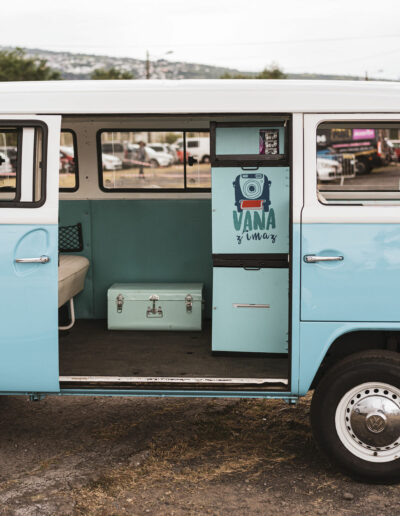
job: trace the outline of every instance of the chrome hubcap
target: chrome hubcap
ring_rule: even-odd
[[[367,460],[383,462],[400,458],[400,390],[389,385],[380,383],[367,383],[350,390],[341,400],[337,408],[335,422],[338,435],[344,445],[354,454]]]
[[[393,389],[376,387],[372,389],[365,389],[353,396],[347,405],[348,421],[352,437],[363,446],[377,450],[381,448],[390,448],[398,445],[397,440],[400,436],[400,411],[398,395],[391,390]]]

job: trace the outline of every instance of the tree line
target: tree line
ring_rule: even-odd
[[[27,56],[25,51],[21,48],[17,48],[12,50],[6,50],[0,51],[0,82],[17,81],[38,81],[61,80],[62,77],[60,72],[51,68],[45,59]],[[254,75],[248,75],[240,74],[232,75],[228,73],[221,76],[220,79],[286,79],[286,74],[274,63],[258,74]],[[91,75],[91,79],[96,80],[108,80],[135,79],[134,73],[112,67],[110,68],[99,68],[93,71]]]

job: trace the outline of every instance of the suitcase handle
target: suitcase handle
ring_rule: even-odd
[[[150,296],[149,300],[152,301],[152,306],[147,307],[146,316],[148,318],[162,318],[163,316],[163,311],[161,307],[156,308],[156,301],[160,300],[159,299],[159,296],[155,295],[151,295],[153,296]]]

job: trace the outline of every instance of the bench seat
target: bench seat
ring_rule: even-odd
[[[86,257],[75,255],[60,255],[59,259],[58,278],[58,307],[62,306],[84,289],[84,282],[89,266],[89,261]]]

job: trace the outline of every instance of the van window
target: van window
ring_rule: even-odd
[[[76,136],[74,132],[70,130],[63,129],[61,132],[60,141],[60,150],[59,173],[59,187],[60,191],[76,191],[78,188],[78,156],[77,151]]]
[[[14,121],[12,125],[8,126],[4,125],[0,126],[0,207],[37,207],[42,205],[45,199],[45,149],[47,144],[46,125],[36,121],[19,123]]]
[[[362,122],[356,123],[331,122],[320,124],[317,130],[316,164],[318,199],[325,204],[400,204],[400,150],[398,146],[400,139],[400,123],[396,124],[388,122]]]
[[[190,191],[197,190],[208,191],[211,186],[211,176],[209,150],[209,132],[203,133],[169,130],[161,131],[103,130],[98,132],[98,148],[100,188],[104,191]],[[191,145],[189,151],[189,141]]]

